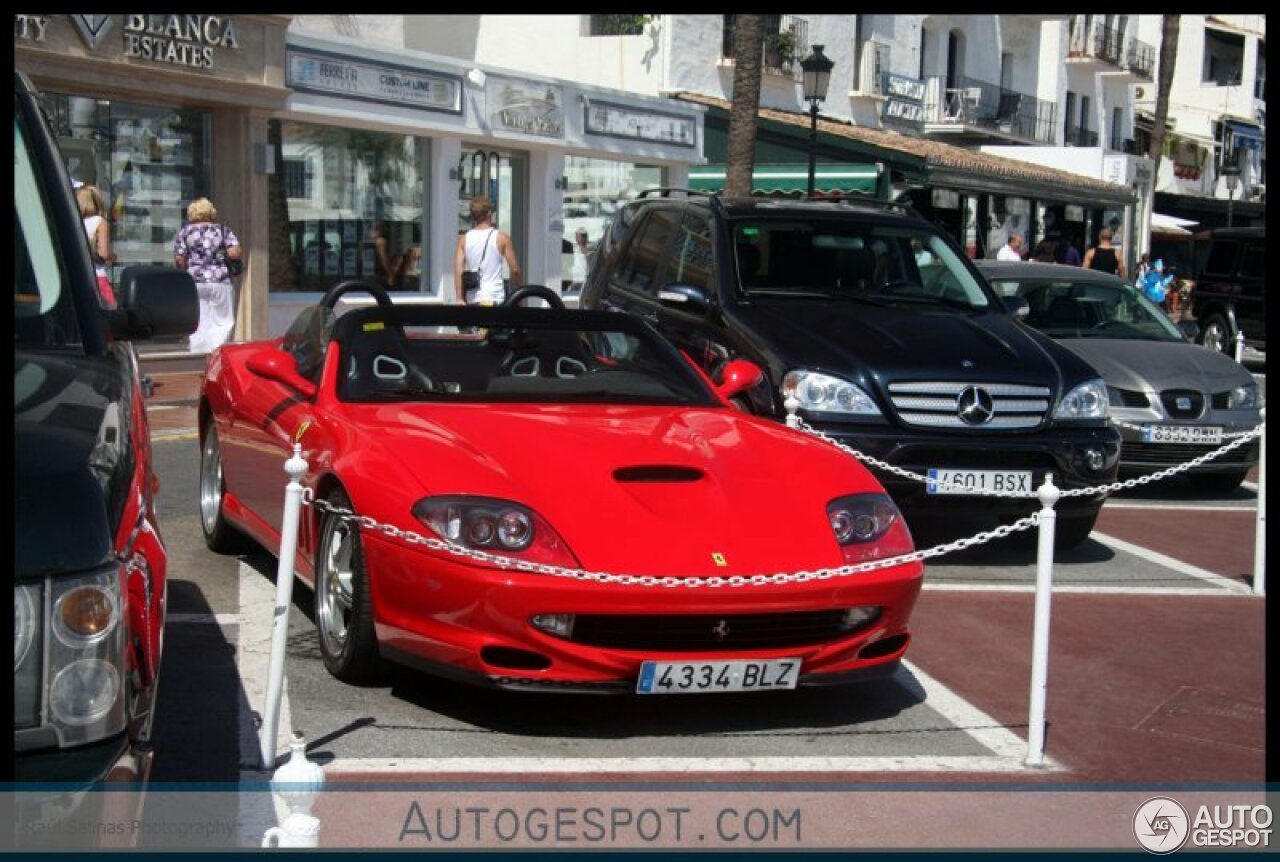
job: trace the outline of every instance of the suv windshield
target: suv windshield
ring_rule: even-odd
[[[74,308],[50,219],[48,203],[42,189],[29,146],[23,113],[15,106],[14,182],[15,216],[14,256],[15,332],[17,348],[79,349],[80,341]]]
[[[820,297],[881,304],[933,304],[969,309],[986,309],[990,304],[989,296],[944,239],[929,230],[844,219],[756,218],[736,222],[732,232],[739,287],[745,296]]]

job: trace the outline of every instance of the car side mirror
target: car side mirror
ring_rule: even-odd
[[[1187,340],[1194,343],[1198,338],[1200,334],[1200,327],[1197,321],[1190,319],[1185,319],[1177,322],[1177,326]]]
[[[297,371],[296,361],[293,355],[274,347],[260,349],[248,358],[246,365],[249,371],[264,378],[276,381],[295,390],[304,397],[310,399],[315,396],[317,388],[311,381],[301,376]]]
[[[116,292],[118,307],[108,313],[108,325],[113,337],[124,340],[188,335],[196,329],[200,317],[196,285],[190,274],[169,266],[134,265],[123,269]]]
[[[668,284],[658,292],[658,299],[665,306],[687,312],[697,314],[705,313],[710,304],[708,296],[705,289],[694,285],[677,282],[673,282]]]
[[[1027,300],[1020,296],[1008,296],[1002,298],[1002,303],[1006,311],[1019,319],[1025,319],[1029,313],[1029,304]]]
[[[719,394],[726,400],[759,384],[764,378],[764,373],[758,366],[748,360],[736,359],[729,362],[722,371],[722,383],[716,387]]]

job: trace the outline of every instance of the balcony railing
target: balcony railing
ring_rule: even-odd
[[[762,68],[764,72],[791,78],[797,81],[803,79],[800,61],[810,50],[807,20],[790,15],[767,16]],[[722,58],[733,60],[733,15],[725,15],[722,38]]]
[[[1065,143],[1067,146],[1088,147],[1097,147],[1099,139],[1097,131],[1075,127],[1068,127],[1065,131]]]
[[[1119,68],[1125,69],[1140,77],[1152,79],[1155,62],[1155,49],[1147,43],[1126,36],[1124,31],[1109,27],[1097,20],[1093,20],[1084,15],[1075,15],[1070,19],[1068,50],[1068,57],[1089,57]]]
[[[967,76],[955,76],[952,88],[946,86],[946,79],[939,77],[927,79],[924,113],[926,123],[956,125],[991,130],[1042,143],[1053,143],[1057,124],[1057,107],[1055,103]]]

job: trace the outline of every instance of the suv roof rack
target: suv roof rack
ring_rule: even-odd
[[[636,196],[637,200],[653,196],[659,196],[665,198],[670,198],[672,192],[681,192],[687,197],[697,197],[707,199],[713,208],[722,209],[724,205],[719,194],[706,191],[680,187],[656,187],[640,191]]]

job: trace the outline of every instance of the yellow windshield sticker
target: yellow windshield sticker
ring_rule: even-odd
[[[365,332],[381,331],[385,329],[385,323],[381,321],[374,321],[363,324],[362,329]]]

